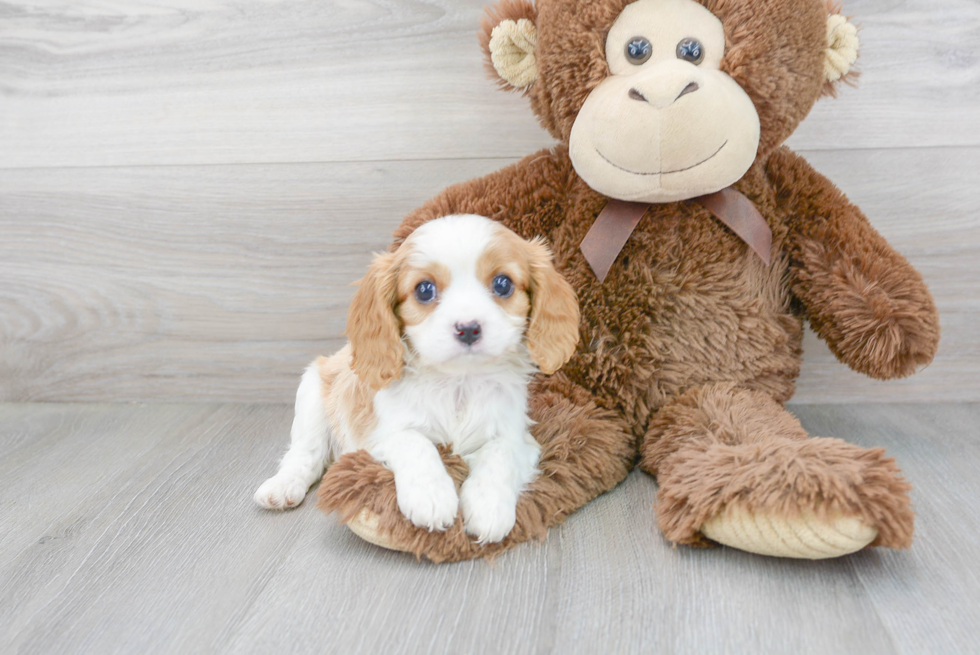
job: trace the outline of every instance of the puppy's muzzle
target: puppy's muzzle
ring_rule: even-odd
[[[482,334],[481,325],[477,322],[472,322],[464,324],[455,323],[455,337],[461,342],[469,346],[475,343],[481,338]]]

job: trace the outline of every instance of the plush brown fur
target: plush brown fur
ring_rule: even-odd
[[[644,468],[659,477],[659,521],[669,540],[700,544],[699,525],[733,503],[784,514],[841,511],[878,527],[877,545],[907,547],[913,534],[907,487],[895,465],[877,449],[863,449],[835,439],[808,439],[797,421],[780,407],[792,394],[800,366],[803,319],[807,319],[846,365],[881,379],[908,375],[935,355],[939,332],[936,309],[920,275],[875,230],[832,184],[779,144],[791,134],[824,90],[822,63],[827,13],[824,0],[704,0],[725,24],[727,44],[723,67],[749,93],[761,118],[762,136],[756,161],[735,187],[753,201],[773,231],[773,260],[769,267],[695,200],[652,205],[600,285],[578,247],[607,199],[585,185],[572,168],[565,144],[574,118],[589,92],[609,73],[603,55],[604,34],[628,0],[539,0],[532,16],[527,3],[510,3],[498,15],[534,17],[538,32],[538,79],[527,93],[537,117],[563,144],[482,178],[451,187],[407,217],[395,233],[396,245],[424,222],[450,213],[477,213],[499,220],[525,238],[543,235],[552,244],[557,267],[576,290],[581,305],[580,342],[574,356],[555,377],[537,380],[531,402],[536,436],[542,446],[541,477],[521,498],[516,529],[503,543],[480,548],[465,539],[459,522],[447,534],[420,531],[399,515],[391,476],[362,454],[342,458],[324,477],[320,506],[349,518],[367,505],[381,516],[381,530],[412,552],[439,561],[494,554],[543,531],[624,478],[639,453]]]
[[[875,378],[886,379],[908,376],[933,359],[940,331],[936,308],[920,274],[877,234],[857,207],[849,204],[840,190],[813,170],[806,161],[784,148],[770,157],[768,169],[771,177],[784,190],[780,200],[791,213],[794,237],[790,247],[794,260],[791,267],[793,292],[807,306],[810,325],[828,344],[837,357],[854,369]]]

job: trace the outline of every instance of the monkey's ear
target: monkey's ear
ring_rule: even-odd
[[[488,8],[482,21],[479,36],[481,46],[487,59],[487,69],[491,76],[505,89],[526,91],[534,82],[538,73],[535,55],[537,37],[535,25],[535,8],[528,0],[501,0]]]
[[[823,95],[835,95],[837,83],[841,82],[852,83],[859,73],[852,68],[858,56],[859,42],[856,26],[840,13],[840,7],[835,4],[828,4],[827,33],[827,44],[825,48],[824,71],[825,83]]]

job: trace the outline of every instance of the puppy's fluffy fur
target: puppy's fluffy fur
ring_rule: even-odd
[[[541,241],[525,241],[498,223],[483,217],[462,214],[430,221],[411,234],[396,251],[376,257],[350,305],[347,327],[348,345],[329,358],[318,358],[303,375],[297,394],[290,446],[276,475],[259,487],[254,500],[270,510],[297,506],[334,457],[363,448],[394,472],[399,509],[414,525],[441,531],[453,524],[461,505],[466,532],[483,543],[501,541],[513,528],[518,494],[535,477],[540,448],[528,431],[527,384],[536,369],[553,374],[572,354],[578,341],[579,309],[572,288],[553,268],[550,253]],[[459,494],[440,460],[435,444],[449,444],[468,463],[470,473]]]

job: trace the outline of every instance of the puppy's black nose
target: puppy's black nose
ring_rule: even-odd
[[[456,334],[456,338],[463,343],[467,345],[471,345],[480,339],[481,335],[481,326],[477,321],[465,324],[455,323]]]

